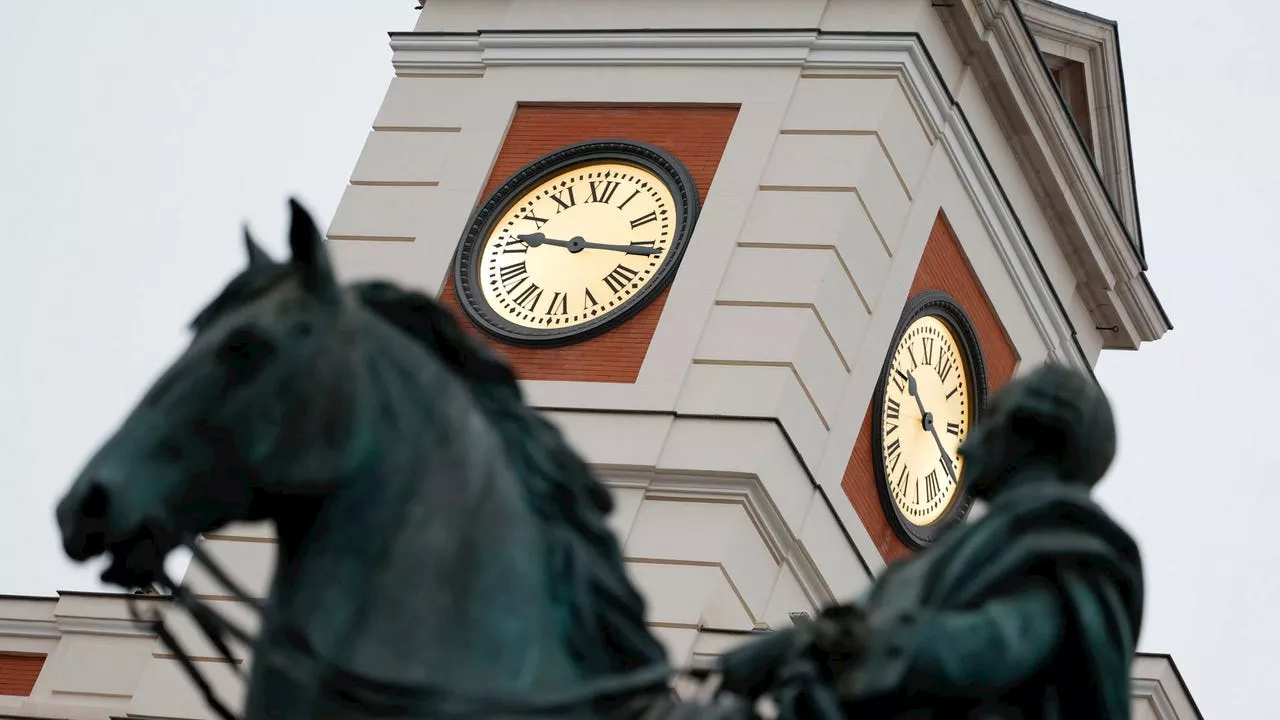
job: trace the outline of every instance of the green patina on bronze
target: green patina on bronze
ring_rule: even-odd
[[[618,543],[606,523],[611,497],[555,429],[524,403],[512,372],[429,297],[375,281],[340,288],[311,217],[294,203],[289,262],[275,263],[246,237],[249,264],[193,322],[194,340],[84,469],[56,510],[66,552],[77,560],[109,554],[104,579],[132,588],[160,579],[181,603],[191,599],[163,575],[163,558],[180,543],[193,547],[190,537],[239,520],[271,519],[278,529],[278,561],[257,639],[245,713],[247,718],[641,717],[647,720],[750,720],[752,698],[772,694],[784,720],[1075,718],[1123,720],[1129,717],[1129,670],[1142,617],[1143,587],[1138,547],[1088,496],[1115,456],[1115,431],[1108,401],[1090,379],[1056,366],[1043,367],[1001,389],[964,445],[964,480],[990,505],[983,519],[947,530],[931,548],[886,570],[863,599],[826,610],[813,624],[764,635],[723,658],[722,689],[710,702],[675,704],[663,689],[669,674],[663,650],[644,624],[644,602],[627,577]],[[186,604],[216,644],[222,628],[198,602]]]
[[[823,682],[804,697],[792,697],[788,718],[831,718],[837,704],[848,718],[992,720],[1009,718],[1123,720],[1131,715],[1130,669],[1142,618],[1144,588],[1137,544],[1088,496],[1114,458],[1116,436],[1109,402],[1091,379],[1063,367],[1047,365],[1011,382],[996,395],[960,450],[965,457],[964,479],[989,506],[984,518],[951,528],[931,547],[886,569],[862,599],[851,605],[831,609],[809,627],[795,632],[789,646],[775,640],[774,656],[760,656],[765,644],[730,655],[729,663],[748,685],[774,682],[777,676],[760,672],[782,652],[796,665],[814,660]]]
[[[1013,381],[992,399],[983,420],[963,445],[966,480],[990,504],[985,518],[950,532],[924,554],[887,570],[863,602],[870,641],[856,667],[839,679],[838,691],[850,708],[874,708],[880,717],[895,717],[927,697],[931,705],[959,710],[1012,711],[1029,718],[1128,718],[1131,704],[1130,668],[1142,619],[1143,583],[1138,546],[1088,495],[1115,456],[1115,431],[1109,403],[1091,379],[1049,364]]]
[[[278,562],[259,635],[245,714],[250,718],[397,715],[433,706],[437,689],[494,700],[569,695],[596,679],[665,664],[664,650],[644,625],[644,602],[627,578],[618,542],[606,522],[612,498],[554,428],[524,404],[513,375],[432,299],[382,283],[338,286],[320,234],[305,211],[294,203],[289,263],[275,263],[247,237],[249,264],[193,322],[194,338],[187,349],[87,465],[57,509],[66,552],[80,560],[110,551],[104,579],[129,587],[151,583],[182,535],[212,531],[232,521],[272,519],[278,530]],[[355,699],[326,691],[325,681],[366,679],[375,685]]]

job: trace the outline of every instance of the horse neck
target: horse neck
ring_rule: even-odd
[[[373,422],[372,455],[357,475],[346,478],[306,516],[280,517],[280,554],[266,635],[291,624],[302,631],[317,654],[340,668],[384,681],[518,692],[564,687],[578,676],[558,631],[564,626],[548,586],[544,531],[531,511],[524,492],[488,419],[478,410],[467,388],[433,359],[401,353],[374,341],[362,380],[360,422]]]

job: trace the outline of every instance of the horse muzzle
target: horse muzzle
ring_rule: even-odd
[[[81,476],[57,506],[56,517],[61,532],[64,551],[74,561],[84,561],[106,553],[110,553],[110,564],[101,576],[104,581],[127,587],[146,586],[156,580],[162,570],[164,555],[176,544],[153,522],[147,522],[142,514],[129,512],[123,496],[108,483],[90,474]]]
[[[72,489],[57,505],[56,516],[61,533],[64,551],[74,561],[84,561],[106,552],[108,539],[111,533],[107,517],[110,500],[110,494],[103,483],[81,479],[74,485]]]

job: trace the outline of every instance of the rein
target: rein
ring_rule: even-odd
[[[575,691],[535,698],[463,697],[439,687],[388,683],[358,675],[323,662],[298,628],[286,628],[284,635],[293,653],[274,651],[260,655],[265,649],[255,647],[255,662],[268,662],[314,691],[368,708],[398,713],[412,712],[456,718],[492,718],[496,714],[533,716],[572,711],[601,700],[621,698],[666,688],[673,669],[664,663],[588,682]],[[176,583],[161,569],[158,583],[192,616],[202,632],[242,679],[245,674],[229,649],[228,636],[250,647],[256,641],[248,632],[219,614],[184,586]],[[135,622],[150,625],[193,681],[214,713],[223,720],[240,720],[217,695],[156,611],[148,618],[140,617],[131,595],[128,606]],[[209,574],[237,600],[251,607],[260,619],[265,615],[261,604],[235,583],[189,535],[180,542]],[[318,671],[306,676],[301,669],[308,664]]]

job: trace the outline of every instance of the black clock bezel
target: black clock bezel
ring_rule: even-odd
[[[643,142],[619,139],[599,139],[569,145],[542,156],[520,169],[498,187],[474,213],[455,253],[454,266],[454,284],[463,312],[473,324],[488,336],[510,345],[529,347],[556,347],[582,342],[615,328],[636,315],[669,286],[682,259],[700,211],[699,194],[691,174],[681,162],[668,152]],[[525,192],[554,175],[576,167],[601,162],[610,162],[635,165],[654,174],[666,184],[674,199],[676,216],[667,258],[644,288],[622,303],[587,322],[565,328],[531,328],[509,322],[493,311],[480,289],[479,254],[493,227]]]
[[[886,474],[882,437],[885,396],[891,364],[899,342],[912,323],[925,316],[935,316],[950,329],[957,339],[966,361],[966,377],[973,391],[971,429],[977,422],[987,402],[988,382],[985,360],[977,332],[967,312],[951,295],[938,290],[925,290],[908,300],[892,337],[873,396],[872,411],[872,459],[877,489],[883,511],[896,535],[911,549],[920,550],[931,544],[947,527],[963,521],[971,509],[974,499],[962,475],[959,486],[948,508],[938,520],[927,526],[920,526],[904,515],[893,500]]]

